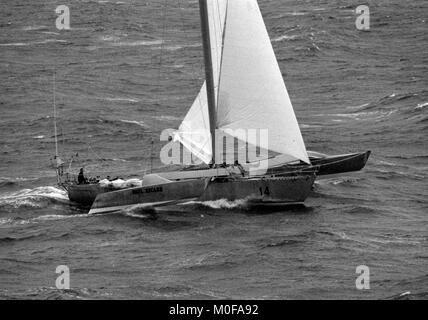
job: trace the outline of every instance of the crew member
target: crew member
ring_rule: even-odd
[[[78,176],[78,184],[86,184],[86,179],[84,175],[83,168],[81,168]]]
[[[236,167],[239,169],[243,177],[245,176],[245,170],[242,165],[237,161],[239,160],[235,160],[234,165]]]

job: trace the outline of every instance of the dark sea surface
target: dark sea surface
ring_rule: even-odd
[[[71,14],[71,30],[61,32],[55,28],[55,9],[62,1],[1,0],[0,8],[0,298],[69,299],[165,299],[176,298],[313,299],[372,299],[387,298],[409,292],[406,298],[428,298],[428,2],[424,0],[407,1],[391,0],[367,1],[371,11],[371,27],[369,32],[358,31],[355,26],[357,1],[259,0],[260,5],[308,149],[333,154],[372,150],[372,155],[363,171],[318,181],[305,206],[274,211],[247,210],[245,201],[200,203],[161,210],[156,216],[137,209],[105,215],[92,215],[70,203],[65,192],[57,187],[51,160],[55,150],[53,124],[53,74],[55,69],[60,153],[65,160],[78,152],[79,156],[72,166],[74,171],[84,165],[89,175],[140,177],[150,168],[150,142],[154,138],[154,167],[162,166],[158,156],[162,145],[159,136],[164,129],[178,127],[204,80],[198,1],[153,0],[147,1],[67,1]],[[68,265],[71,273],[71,291],[61,291],[55,287],[57,265]],[[357,290],[355,284],[359,264],[370,267],[370,290]]]

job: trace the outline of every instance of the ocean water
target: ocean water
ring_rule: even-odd
[[[57,1],[2,0],[0,9],[0,298],[69,299],[215,299],[219,298],[270,299],[383,299],[409,292],[406,298],[427,298],[428,294],[428,54],[427,2],[423,0],[407,1],[390,0],[368,1],[371,14],[370,32],[360,32],[355,27],[357,1],[259,0],[260,5],[308,149],[333,154],[372,150],[372,156],[362,172],[317,181],[313,192],[302,207],[265,211],[248,210],[245,201],[196,203],[160,210],[155,214],[137,208],[112,214],[93,216],[68,201],[67,194],[57,186],[51,160],[54,153],[53,110],[53,74],[55,69],[60,153],[66,159],[79,153],[72,165],[73,171],[84,165],[88,174],[139,177],[150,169],[151,140],[154,140],[154,166],[161,166],[158,155],[163,144],[158,137],[164,129],[178,127],[204,80],[198,2],[176,0],[68,1],[71,15],[71,30],[58,31],[55,27]],[[57,265],[66,265],[70,268],[71,290],[61,291],[55,287]],[[370,267],[370,290],[356,290],[356,268],[361,265]]]

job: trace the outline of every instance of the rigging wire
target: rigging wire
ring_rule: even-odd
[[[57,130],[57,126],[56,119],[57,115],[56,108],[56,71],[54,68],[53,77],[53,107],[54,115],[53,113],[54,119],[54,125],[55,143],[55,157],[57,160],[58,156],[58,147]]]
[[[160,87],[162,69],[163,59],[164,47],[165,43],[166,31],[166,18],[168,6],[168,0],[164,0],[162,18],[163,23],[162,32],[161,43],[159,61],[158,80],[158,87]],[[159,90],[158,93],[158,97],[159,99],[160,92]]]
[[[163,23],[161,40],[161,44],[159,58],[159,63],[158,74],[157,87],[158,87],[156,100],[155,104],[159,104],[160,98],[161,77],[162,73],[162,65],[164,61],[163,57],[164,53],[165,42],[166,34],[166,19],[168,8],[168,0],[164,0],[163,5],[162,17],[161,18]],[[154,140],[154,134],[155,134],[154,130],[151,131],[150,150],[150,170],[152,173],[153,167],[153,162]]]

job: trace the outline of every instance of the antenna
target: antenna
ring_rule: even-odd
[[[58,148],[57,126],[56,119],[57,114],[56,109],[56,73],[54,68],[53,77],[53,107],[54,127],[55,148],[55,164],[56,168],[57,178],[58,185],[61,185],[61,177],[63,173],[62,169],[62,165],[63,163],[59,157]]]
[[[151,141],[151,145],[150,160],[150,173],[153,173],[153,155],[154,141],[153,136],[152,134]]]
[[[55,92],[56,88],[56,73],[54,68],[53,79],[53,103],[54,121],[54,127],[55,145],[55,158],[57,161],[58,164],[58,145],[57,132],[56,113],[56,101],[55,96],[56,96]]]

